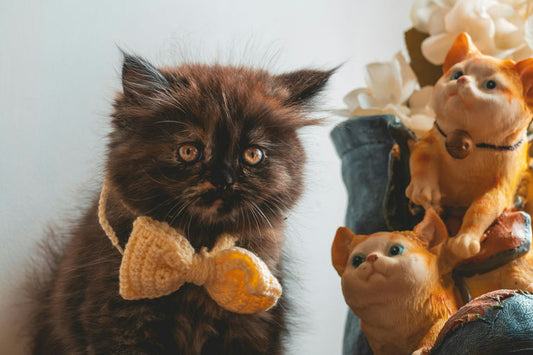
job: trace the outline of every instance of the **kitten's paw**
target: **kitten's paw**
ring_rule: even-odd
[[[429,184],[413,181],[411,181],[406,190],[406,196],[415,204],[423,206],[426,210],[432,208],[439,212],[440,206],[441,195],[440,190],[436,184]]]
[[[462,233],[464,234],[459,234],[448,241],[450,249],[455,255],[462,259],[467,259],[472,257],[476,255],[480,252],[480,238],[474,234],[468,233]]]

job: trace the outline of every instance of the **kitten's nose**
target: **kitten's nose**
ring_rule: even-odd
[[[378,258],[377,254],[373,253],[373,254],[368,255],[366,259],[367,262],[373,262],[377,260]]]
[[[224,165],[217,167],[213,170],[212,178],[212,182],[215,187],[226,187],[232,185],[234,182],[234,177],[231,171],[228,166]]]

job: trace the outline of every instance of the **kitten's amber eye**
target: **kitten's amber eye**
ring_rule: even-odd
[[[246,149],[243,154],[243,158],[244,162],[248,165],[253,166],[257,165],[262,162],[265,156],[264,152],[259,148],[257,147],[251,147],[247,149]]]
[[[488,80],[483,84],[483,88],[490,90],[495,89],[497,85],[496,81],[492,80]]]
[[[352,264],[354,268],[356,268],[362,264],[365,260],[366,259],[364,255],[360,254],[359,255],[355,255],[352,259]]]
[[[394,245],[389,248],[389,253],[388,251],[389,256],[395,256],[400,255],[403,253],[404,247],[400,245]]]
[[[456,80],[460,77],[464,75],[463,71],[457,70],[453,72],[450,79],[452,80]]]
[[[201,156],[201,153],[199,149],[196,145],[192,144],[185,144],[181,146],[180,145],[178,152],[179,156],[181,160],[187,163],[191,163],[195,162],[199,160]]]

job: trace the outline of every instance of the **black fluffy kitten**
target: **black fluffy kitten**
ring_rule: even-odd
[[[212,247],[217,236],[224,232],[239,236],[238,245],[250,250],[263,260],[281,283],[281,254],[284,216],[302,194],[302,169],[306,158],[296,130],[317,121],[304,118],[305,109],[325,85],[333,71],[304,70],[276,76],[262,70],[231,66],[190,64],[158,69],[139,57],[125,55],[122,74],[123,92],[116,97],[106,168],[111,190],[106,215],[124,248],[136,217],[146,215],[185,231],[186,236],[198,251],[202,246]],[[66,246],[59,254],[52,274],[36,294],[39,303],[32,352],[39,354],[275,354],[283,352],[281,338],[286,330],[285,312],[287,307],[284,295],[272,310],[249,315],[237,314],[222,309],[208,295],[203,287],[187,284],[166,297],[133,301],[123,300],[119,294],[118,275],[121,257],[99,225],[96,200],[71,232]]]

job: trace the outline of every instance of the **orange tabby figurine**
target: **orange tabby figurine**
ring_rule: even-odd
[[[342,279],[342,288],[345,299],[350,308],[361,320],[361,327],[366,336],[374,354],[410,354],[414,352],[421,353],[423,349],[432,346],[446,320],[457,311],[457,305],[454,295],[453,284],[449,275],[442,275],[439,269],[438,256],[434,246],[439,245],[447,238],[446,227],[438,215],[432,210],[428,210],[423,220],[413,231],[397,232],[380,232],[367,236],[354,234],[350,229],[344,227],[338,228],[332,247],[332,263]]]
[[[460,229],[455,237],[449,240],[450,249],[460,258],[469,258],[480,252],[480,243],[483,233],[504,209],[512,207],[514,195],[523,172],[527,169],[528,158],[527,153],[528,147],[526,133],[532,114],[528,105],[533,103],[533,57],[516,63],[510,60],[502,60],[480,54],[466,33],[462,33],[456,39],[443,64],[443,75],[434,87],[433,105],[436,115],[434,127],[418,142],[412,144],[410,161],[411,181],[406,190],[407,197],[416,204],[441,211],[447,207],[467,209]]]

